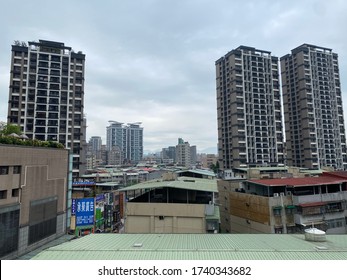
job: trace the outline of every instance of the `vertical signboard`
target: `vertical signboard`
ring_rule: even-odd
[[[94,215],[95,205],[94,198],[84,198],[82,199],[77,199],[76,202],[76,225],[77,227],[82,226],[93,226],[94,224]]]

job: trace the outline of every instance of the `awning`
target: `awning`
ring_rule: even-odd
[[[312,203],[307,203],[299,204],[299,206],[304,207],[309,207],[322,206],[328,204],[325,202],[310,202]]]

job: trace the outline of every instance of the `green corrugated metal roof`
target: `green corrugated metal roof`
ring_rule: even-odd
[[[31,259],[42,260],[119,260],[187,260],[191,259],[198,260],[228,260],[246,259],[254,260],[347,260],[347,235],[327,235],[326,242],[313,242],[304,240],[304,235],[274,234],[94,234],[70,241],[43,251]],[[134,247],[134,244],[142,244],[142,247]]]
[[[177,177],[177,180],[168,181],[158,180],[152,180],[141,183],[124,188],[119,191],[125,191],[145,189],[152,189],[166,187],[183,189],[192,190],[204,191],[213,192],[218,192],[217,184],[217,180],[213,179],[205,179],[186,177]]]

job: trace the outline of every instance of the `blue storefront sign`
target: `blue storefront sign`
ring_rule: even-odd
[[[77,199],[76,202],[76,226],[83,226],[94,225],[94,215],[95,205],[94,198],[84,198],[82,199]]]

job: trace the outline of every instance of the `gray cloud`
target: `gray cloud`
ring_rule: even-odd
[[[98,134],[104,138],[109,119],[124,122],[142,122],[145,131],[144,135],[145,149],[154,151],[170,145],[175,145],[179,136],[201,149],[217,146],[217,131],[214,63],[219,58],[232,49],[242,45],[247,45],[266,50],[279,57],[288,53],[294,48],[303,43],[310,43],[332,48],[339,56],[341,80],[345,99],[347,92],[347,41],[344,30],[347,25],[347,3],[342,0],[323,1],[319,0],[299,1],[265,1],[193,0],[182,1],[160,0],[116,1],[60,0],[59,4],[44,0],[23,1],[8,2],[0,11],[1,36],[0,55],[0,120],[6,120],[11,46],[14,40],[29,41],[43,39],[60,41],[77,51],[81,50],[86,54],[85,111],[88,122],[87,138]]]

